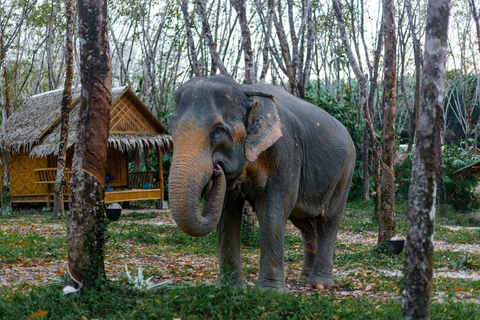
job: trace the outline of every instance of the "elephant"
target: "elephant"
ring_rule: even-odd
[[[209,77],[194,77],[182,85],[175,94],[176,110],[168,122],[173,144],[173,155],[169,178],[169,200],[172,217],[182,232],[195,237],[204,236],[217,228],[219,269],[219,282],[244,288],[241,258],[241,234],[242,212],[245,199],[252,205],[258,219],[260,243],[260,269],[256,287],[285,291],[284,242],[288,219],[301,231],[304,247],[304,259],[301,273],[307,287],[318,288],[333,283],[334,245],[341,222],[355,165],[355,147],[349,134],[341,123],[322,109],[289,93],[284,89],[264,83],[241,85],[228,76],[217,75]]]

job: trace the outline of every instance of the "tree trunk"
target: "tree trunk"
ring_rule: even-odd
[[[428,4],[422,86],[422,97],[420,105],[412,172],[412,179],[409,194],[408,222],[404,271],[404,290],[402,296],[402,319],[430,319],[430,302],[433,271],[433,264],[435,204],[437,185],[437,176],[441,165],[438,161],[441,150],[440,132],[437,127],[442,116],[445,93],[445,87],[448,24],[451,0],[429,0]]]
[[[372,117],[371,115],[368,95],[367,78],[359,67],[351,48],[346,34],[344,22],[340,5],[338,0],[332,0],[334,10],[341,39],[350,65],[360,85],[362,110],[364,114],[365,124],[370,142],[372,146],[372,176],[374,188],[374,219],[378,216],[381,206],[380,172],[380,160],[379,143],[375,135]]]
[[[384,88],[385,106],[383,112],[382,148],[381,197],[381,209],[379,219],[379,229],[378,244],[382,244],[387,240],[393,237],[396,233],[395,210],[395,160],[396,156],[395,137],[395,128],[397,111],[396,100],[397,96],[396,65],[396,48],[395,11],[395,4],[393,0],[383,0],[383,13],[385,30],[384,34],[385,38],[384,54],[385,58],[384,65]]]
[[[11,193],[10,169],[11,152],[9,148],[3,145],[1,149],[2,165],[2,183],[1,206],[2,216],[7,216],[12,214],[12,207],[11,200],[12,202]]]
[[[362,158],[363,164],[362,168],[363,172],[363,199],[367,201],[371,200],[370,199],[370,184],[369,161],[370,157],[369,152],[369,143],[368,132],[366,127],[365,125],[363,131]]]
[[[246,14],[246,5],[245,0],[230,0],[231,4],[235,9],[238,16],[241,29],[242,43],[244,56],[245,66],[245,84],[252,84],[256,82],[256,73],[253,55],[250,32],[248,25],[248,22]]]
[[[413,40],[414,57],[415,65],[415,94],[414,101],[413,112],[410,117],[410,131],[407,152],[411,152],[412,150],[415,139],[416,126],[418,115],[419,106],[421,97],[421,80],[422,74],[421,61],[422,59],[421,54],[420,41],[416,34],[416,30],[415,25],[413,21],[413,12],[410,1],[405,1],[405,3],[409,20],[410,33],[411,33]]]
[[[78,0],[77,4],[80,45],[80,70],[82,86],[81,104],[79,110],[79,121],[77,129],[77,139],[73,162],[70,201],[71,205],[67,229],[68,270],[73,279],[87,288],[95,288],[102,284],[105,280],[104,256],[105,234],[106,224],[104,220],[105,207],[104,200],[104,194],[109,127],[110,107],[112,99],[111,92],[111,73],[110,54],[107,29],[107,0],[90,1]]]
[[[188,4],[189,0],[181,0],[181,8],[183,15],[184,19],[184,23],[187,37],[187,41],[190,58],[190,62],[193,73],[196,76],[203,76],[199,65],[197,54],[193,37],[192,32],[190,26],[190,19],[188,9]]]
[[[11,193],[10,168],[11,150],[7,146],[1,146],[2,166],[2,191],[1,206],[2,216],[12,215]],[[4,88],[4,103],[3,107],[4,115],[4,119],[2,119],[2,130],[3,128],[3,124],[9,117],[11,113],[10,102],[10,87],[8,73],[6,68],[6,64],[1,62],[5,61],[6,55],[7,50],[4,41],[3,32],[0,36],[0,64],[3,68]]]
[[[221,74],[229,75],[217,50],[217,46],[212,35],[210,27],[208,20],[205,5],[206,7],[206,0],[196,0],[198,12],[202,22],[203,33],[209,47],[212,60],[213,64],[217,66],[220,70]]]
[[[54,211],[56,216],[60,217],[64,215],[64,206],[63,195],[64,183],[66,160],[66,155],[68,142],[69,120],[69,114],[71,102],[74,66],[73,47],[74,23],[74,13],[73,0],[65,0],[66,14],[66,65],[64,89],[63,94],[61,110],[61,118],[60,141],[58,157],[56,181],[54,187]]]

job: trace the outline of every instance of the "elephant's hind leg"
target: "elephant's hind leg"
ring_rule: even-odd
[[[306,279],[310,274],[313,267],[314,262],[317,250],[317,222],[315,218],[305,218],[303,219],[291,219],[292,224],[296,227],[301,231],[304,244],[304,262],[303,267],[301,271],[301,277]]]
[[[348,188],[337,186],[330,199],[330,202],[324,215],[317,216],[317,230],[318,234],[317,243],[317,250],[312,270],[309,276],[306,280],[306,285],[317,289],[323,285],[333,284],[333,270],[334,248],[337,235],[341,222],[348,192]]]

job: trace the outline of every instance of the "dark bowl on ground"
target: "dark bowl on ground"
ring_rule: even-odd
[[[111,209],[107,208],[106,210],[106,214],[107,218],[111,221],[117,221],[119,218],[121,214],[122,209]]]
[[[387,246],[389,251],[394,254],[400,254],[403,250],[405,242],[405,240],[401,239],[403,240],[388,240],[387,242]]]

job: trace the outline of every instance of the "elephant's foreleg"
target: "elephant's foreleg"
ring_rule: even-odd
[[[233,285],[244,289],[242,266],[240,250],[241,235],[242,212],[244,201],[243,199],[228,199],[225,203],[224,210],[217,228],[220,276],[220,284],[225,285]]]
[[[292,224],[296,227],[301,231],[304,244],[304,263],[303,267],[301,271],[301,276],[306,279],[310,274],[313,267],[314,262],[317,250],[317,222],[315,218],[306,218],[304,219],[291,219]]]
[[[263,205],[257,209],[260,229],[260,242],[261,246],[260,261],[260,270],[258,279],[256,285],[262,288],[270,288],[278,290],[283,290],[285,281],[284,260],[284,245],[286,221],[284,217],[283,210],[278,203],[273,201]]]

